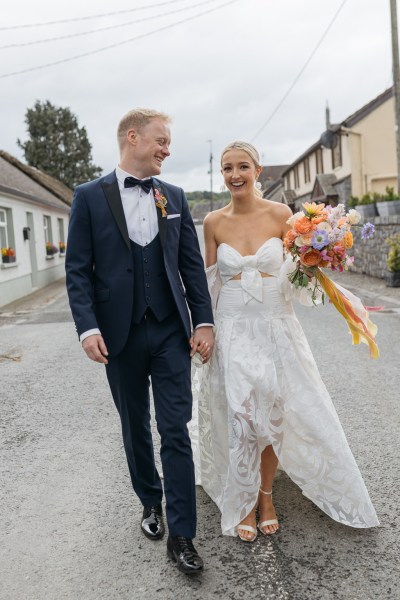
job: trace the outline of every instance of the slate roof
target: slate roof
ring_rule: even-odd
[[[295,200],[297,196],[295,191],[291,189],[287,190],[283,190],[282,192],[282,195],[284,199],[284,202],[289,205],[294,204]]]
[[[271,187],[276,181],[280,179],[283,172],[289,165],[272,165],[270,166],[263,166],[261,172],[259,176],[259,180],[262,186],[262,190],[265,191]]]
[[[314,185],[311,195],[311,199],[314,200],[324,199],[328,197],[338,197],[338,193],[334,185],[338,182],[336,175],[332,173],[328,174],[317,174]]]
[[[72,202],[73,192],[61,182],[45,173],[33,167],[26,165],[5,151],[0,150],[0,191],[32,201],[41,203],[68,212]]]

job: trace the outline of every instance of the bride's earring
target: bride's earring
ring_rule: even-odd
[[[256,181],[254,185],[255,185],[255,187],[259,190],[261,190],[262,186],[261,182],[257,181]]]
[[[220,192],[222,193],[226,191],[227,189],[225,185],[226,184],[222,184],[220,187]]]

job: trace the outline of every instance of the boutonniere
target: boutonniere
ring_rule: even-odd
[[[155,187],[154,190],[154,195],[156,207],[160,209],[161,211],[162,217],[167,217],[167,213],[166,209],[167,203],[167,198],[161,192],[161,190]]]

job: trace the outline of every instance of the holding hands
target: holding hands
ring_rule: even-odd
[[[210,326],[203,326],[196,328],[193,334],[189,341],[191,349],[190,354],[191,359],[197,352],[200,354],[203,364],[207,363],[210,359],[212,354],[214,343],[214,337],[213,328]]]

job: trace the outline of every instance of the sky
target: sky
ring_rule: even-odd
[[[115,132],[120,118],[133,107],[148,107],[167,112],[173,118],[171,155],[164,163],[161,178],[189,191],[210,189],[210,150],[213,155],[213,191],[218,192],[222,183],[219,167],[220,151],[231,141],[238,139],[252,142],[257,148],[265,165],[289,164],[320,137],[325,128],[325,106],[329,104],[332,122],[340,122],[392,85],[390,19],[389,0],[172,0],[98,0],[92,3],[75,0],[12,0],[2,8],[0,20],[0,148],[23,160],[23,154],[15,140],[26,140],[25,112],[38,100],[69,107],[87,131],[92,147],[93,162],[107,173],[114,169],[119,159]],[[23,26],[62,20],[67,22],[41,26]],[[36,44],[30,43],[55,37],[62,39]],[[77,60],[63,61],[86,53]]]

